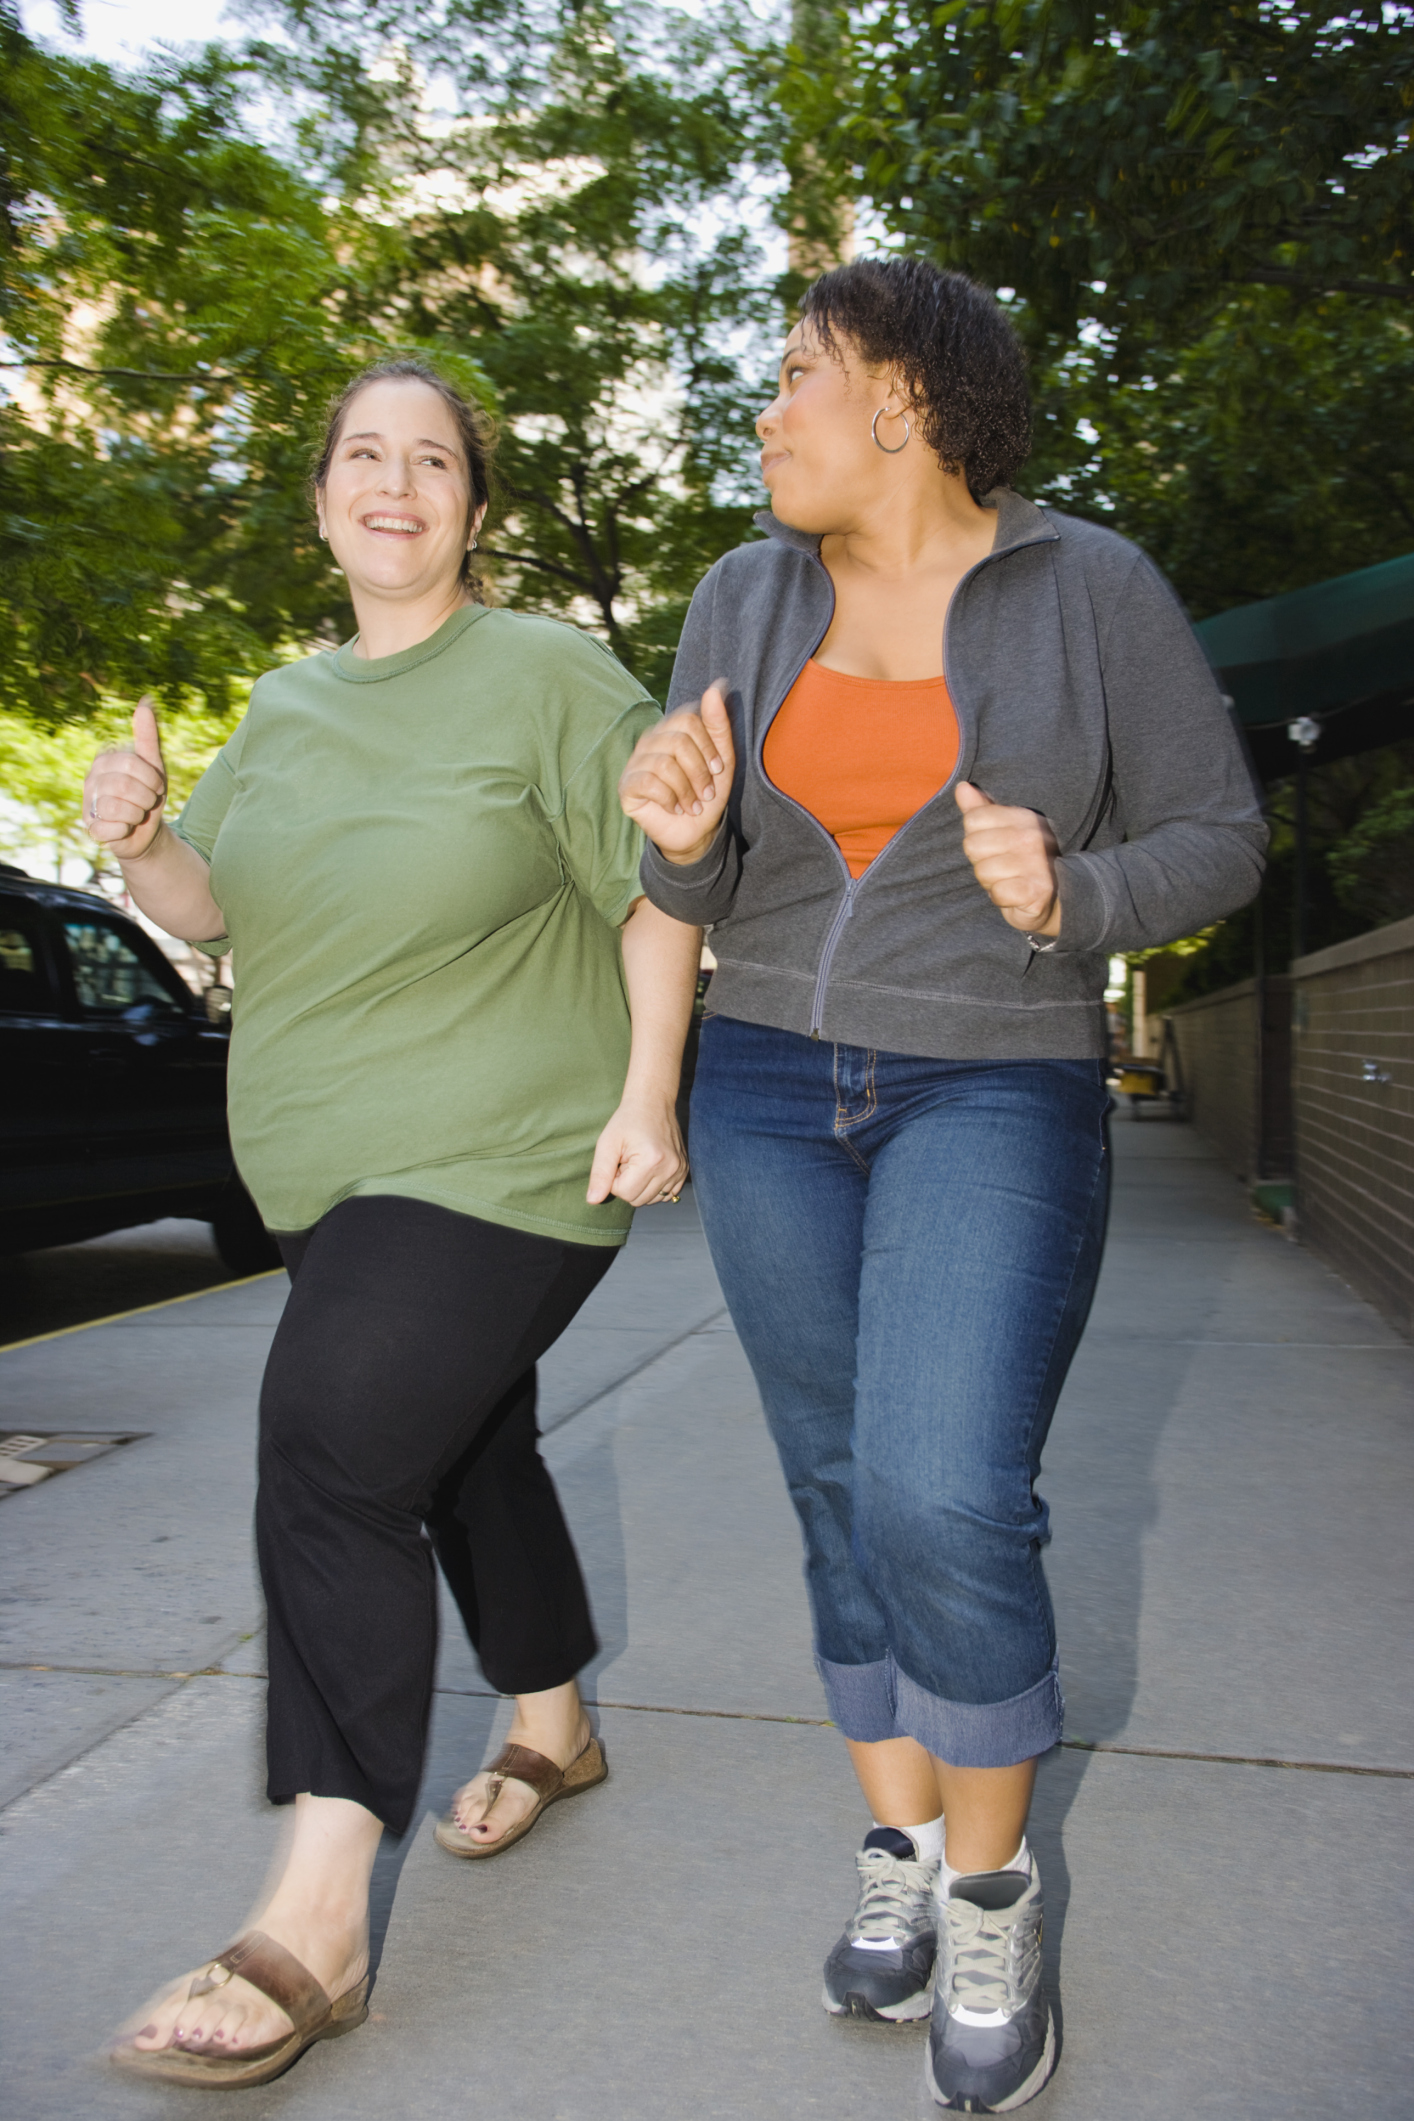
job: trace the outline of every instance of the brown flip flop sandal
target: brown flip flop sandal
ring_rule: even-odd
[[[528,1833],[547,1806],[560,1799],[580,1793],[606,1780],[608,1769],[599,1740],[592,1736],[577,1758],[564,1770],[536,1750],[509,1743],[489,1766],[492,1783],[491,1802],[484,1816],[489,1817],[506,1779],[513,1779],[527,1784],[537,1795],[537,1804],[525,1818],[496,1841],[486,1844],[460,1829],[453,1814],[439,1821],[434,1836],[442,1848],[459,1857],[486,1858],[504,1851]]]
[[[134,2074],[206,2088],[234,2088],[265,2083],[285,2072],[305,2049],[319,2040],[338,2037],[362,2024],[367,2019],[368,1976],[333,2002],[320,1984],[293,1954],[263,1933],[252,1930],[194,1975],[188,1995],[193,1999],[223,1986],[237,1974],[280,2007],[291,2019],[293,2031],[258,2048],[235,2052],[213,2045],[140,2050],[125,2044],[110,2050],[111,2061]]]

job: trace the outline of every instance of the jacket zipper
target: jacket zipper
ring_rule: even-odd
[[[961,770],[966,747],[964,721],[949,682],[949,693],[959,732],[958,758],[952,773],[937,794],[903,825],[859,879],[848,874],[848,867],[836,841],[809,811],[770,782],[764,767],[764,749],[770,726],[784,701],[779,703],[763,729],[758,751],[757,765],[762,779],[812,823],[827,839],[847,873],[844,897],[830,925],[820,957],[811,1008],[810,1037],[817,1042],[821,1039],[824,1002],[832,962],[845,926],[852,915],[856,893],[859,887],[904,835],[915,820],[953,784]],[[944,675],[946,680],[948,661],[947,647],[953,613],[961,590],[973,576],[992,561],[1006,555],[989,552],[961,577],[950,599],[944,626]],[[805,658],[807,662],[825,637],[823,632]],[[815,564],[831,579],[816,553]],[[792,688],[805,666],[803,662],[792,681]],[[832,619],[834,607],[833,583],[830,582]],[[1013,545],[1008,551],[1023,549]]]
[[[829,629],[835,602],[833,584],[816,554],[815,563],[825,575],[831,598],[830,617],[793,677],[786,693],[763,725],[757,747],[756,764],[761,780],[782,800],[790,804],[827,842],[845,874],[845,896],[832,921],[820,958],[811,1010],[810,1038],[819,1041],[821,1012],[831,962],[841,932],[851,913],[857,880],[851,876],[838,843],[811,812],[771,781],[764,764],[765,743],[777,714]]]
[[[857,886],[861,880],[851,876],[847,882],[844,899],[837,911],[827,935],[820,960],[812,1003],[810,1037],[818,1041],[820,1037],[825,994],[832,960],[844,927],[851,915]]]
[[[835,955],[845,927],[852,914],[858,887],[902,837],[914,819],[907,820],[859,879],[848,875],[844,897],[830,925],[820,957],[811,1008],[810,1038],[818,1042],[822,1035],[824,1006],[829,977]],[[947,640],[953,607],[959,592],[971,575],[987,564],[994,555],[988,554],[961,578],[954,592],[945,618],[944,637],[945,680],[947,661]],[[965,735],[962,717],[949,688],[959,733],[958,759],[953,771],[937,794],[942,795],[960,771],[965,750]],[[831,835],[826,834],[838,855],[838,844]],[[762,750],[762,769],[764,778],[764,736]],[[914,812],[914,818],[922,813]],[[817,564],[824,566],[817,558]],[[929,808],[928,803],[921,808]]]

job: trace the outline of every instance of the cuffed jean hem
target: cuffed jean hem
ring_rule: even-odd
[[[908,1736],[953,1767],[997,1767],[1015,1765],[1049,1751],[1062,1737],[1064,1708],[1056,1661],[1037,1685],[1000,1703],[982,1704],[951,1701],[928,1692],[900,1670],[891,1654],[864,1666],[840,1665],[815,1653],[815,1663],[828,1697],[832,1720],[851,1741],[868,1743]]]

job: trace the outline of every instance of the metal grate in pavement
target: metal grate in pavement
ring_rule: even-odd
[[[140,1439],[147,1432],[71,1432],[41,1434],[0,1430],[0,1498],[35,1486],[56,1475]]]

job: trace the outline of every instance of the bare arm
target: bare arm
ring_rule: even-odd
[[[632,1029],[630,1059],[621,1103],[598,1139],[587,1196],[592,1204],[616,1196],[636,1206],[678,1194],[686,1177],[686,1160],[675,1115],[682,1056],[694,998],[701,948],[701,930],[673,921],[644,899],[637,902],[621,934]]]
[[[208,865],[199,853],[162,823],[143,854],[118,858],[129,895],[148,918],[171,935],[196,944],[225,936],[225,920],[210,891]]]
[[[83,823],[91,838],[108,849],[119,862],[130,897],[152,921],[174,937],[193,942],[213,941],[225,933],[224,917],[211,894],[207,862],[163,823],[167,783],[156,717],[151,702],[144,697],[133,714],[134,749],[99,753],[83,783]]]

